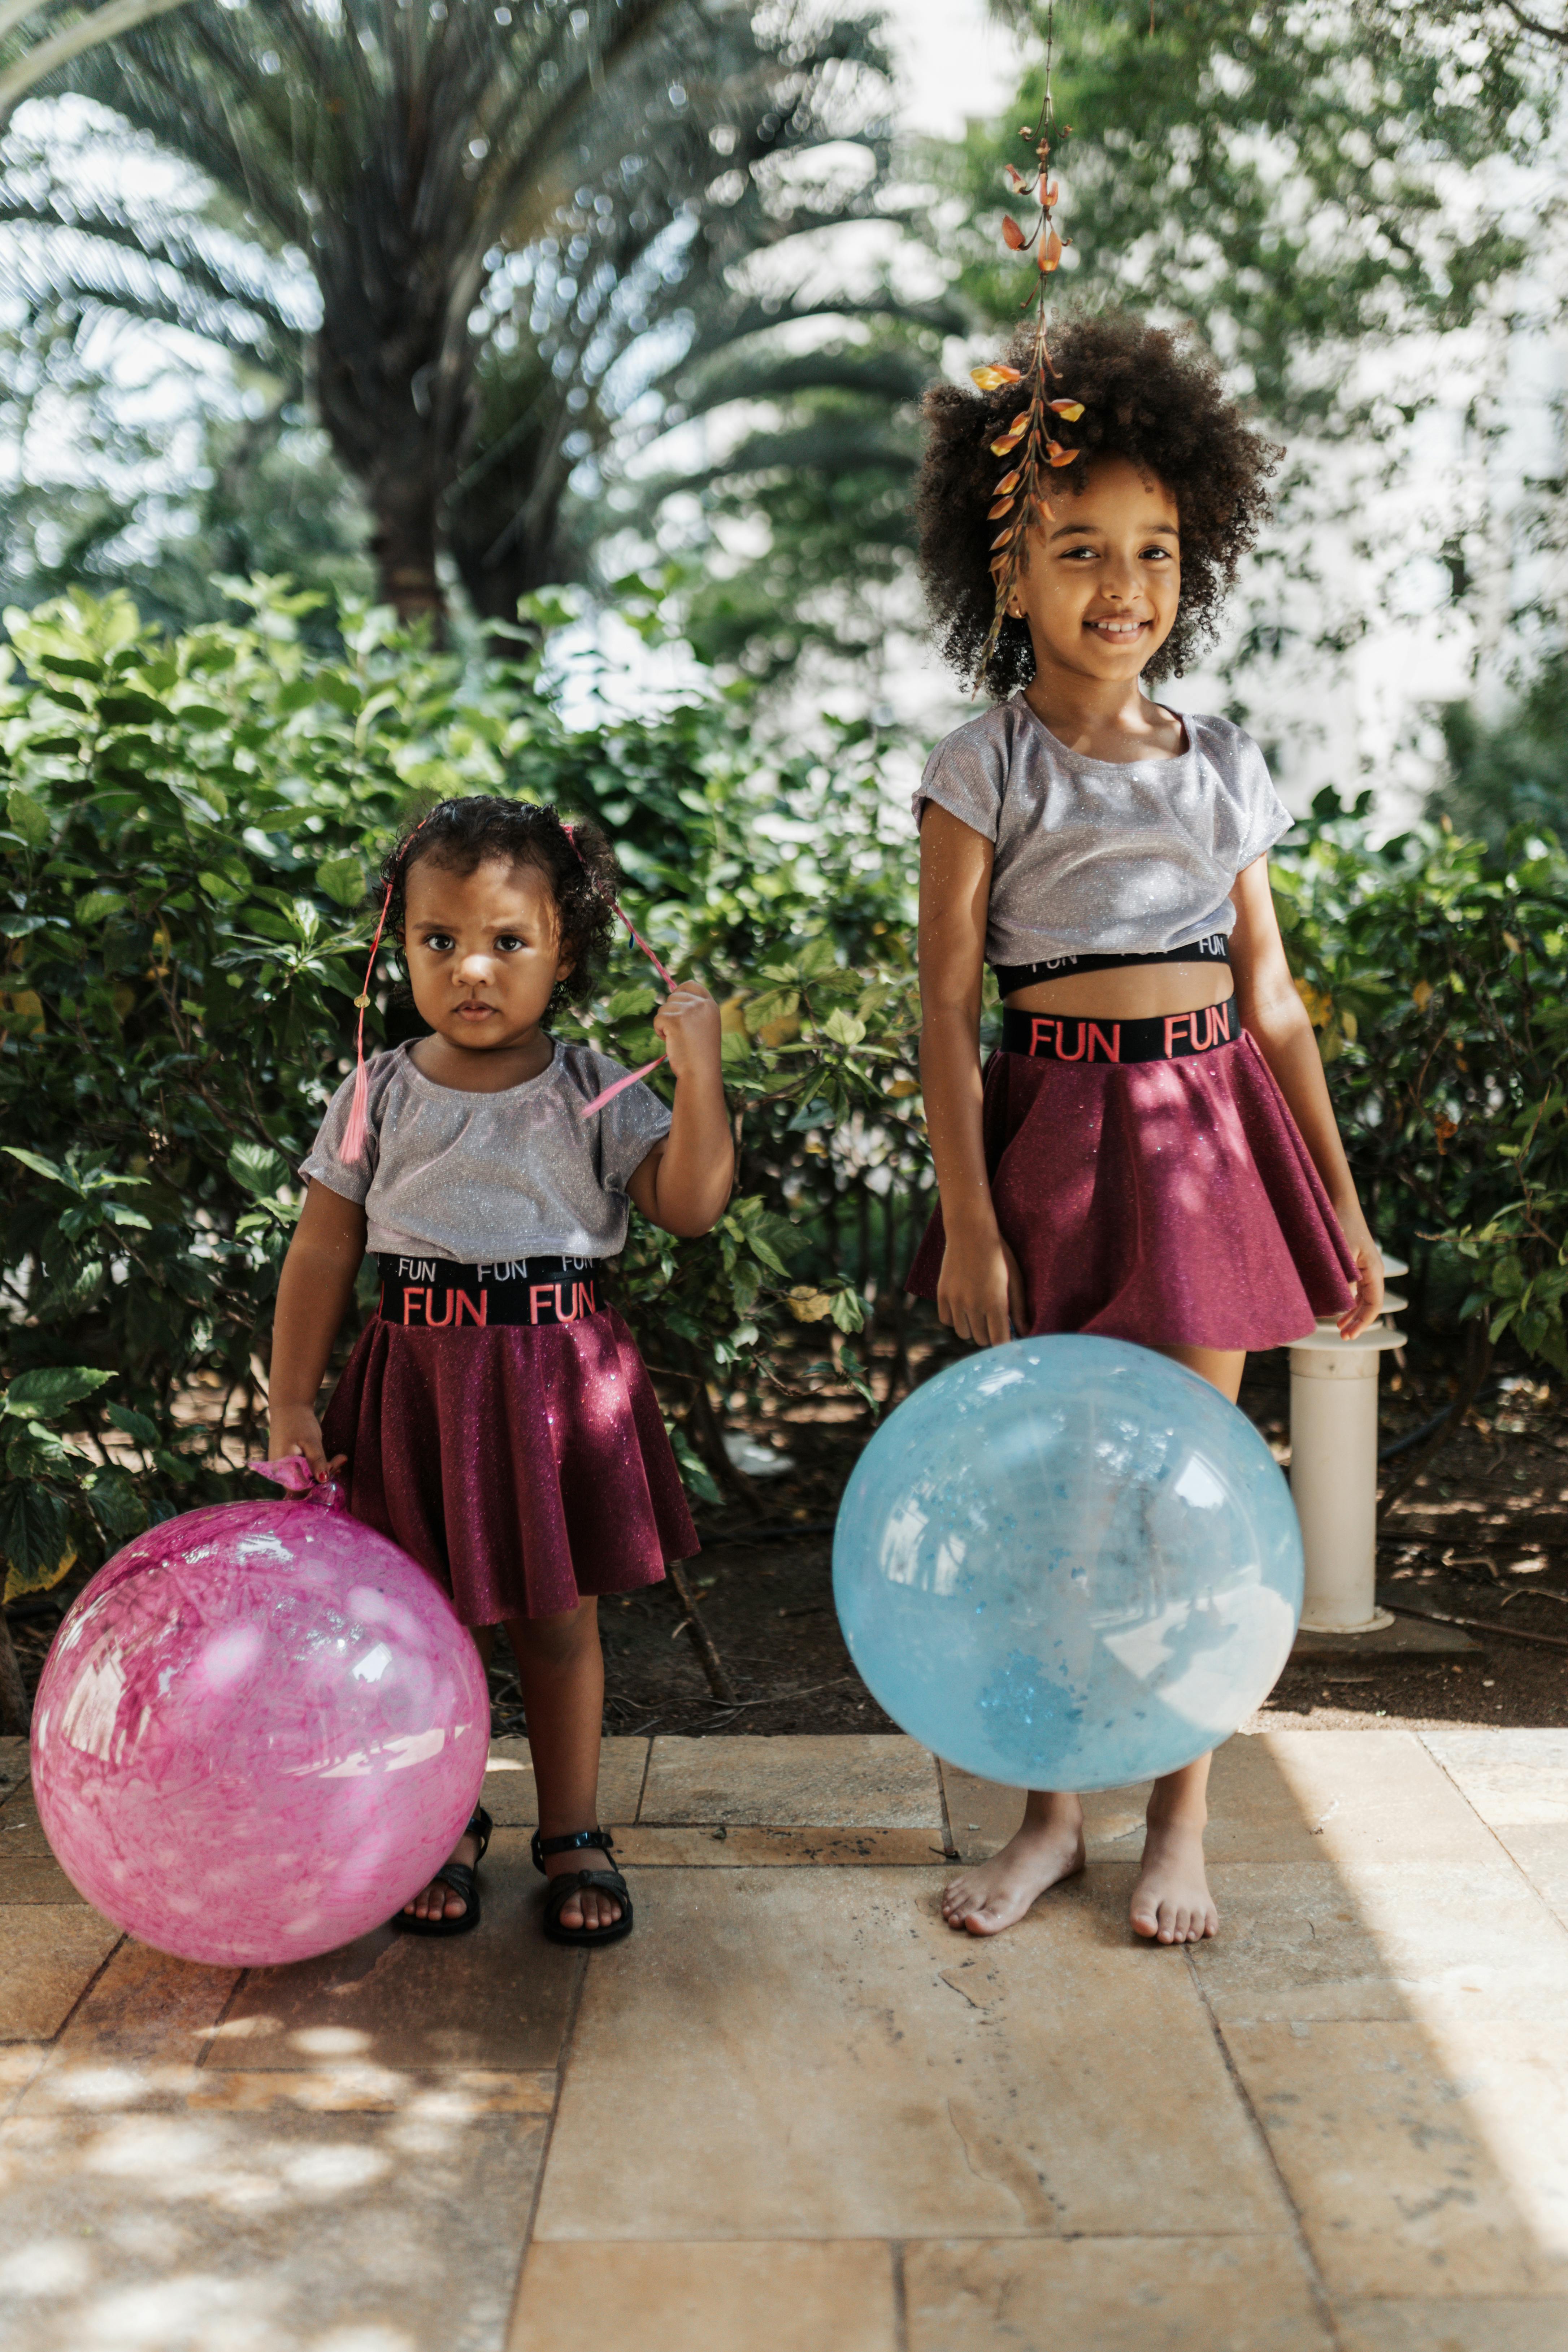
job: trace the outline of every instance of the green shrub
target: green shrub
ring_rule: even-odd
[[[1563,1304],[1568,1283],[1568,862],[1554,837],[1516,828],[1495,864],[1480,841],[1426,825],[1368,852],[1363,840],[1370,794],[1345,811],[1331,791],[1320,795],[1303,841],[1278,859],[1275,891],[1289,952],[1319,1034],[1342,1128],[1373,1232],[1416,1260],[1464,1274],[1459,1316],[1485,1313],[1493,1340],[1510,1329],[1527,1350],[1568,1373]]]

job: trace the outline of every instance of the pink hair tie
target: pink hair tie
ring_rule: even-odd
[[[647,958],[668,987],[674,991],[678,983],[650,945],[641,937],[617,901],[601,889],[576,843],[574,824],[563,822],[563,828],[594,888],[606,898],[613,912],[621,920],[634,942]],[[618,1079],[583,1107],[578,1116],[585,1120],[624,1091],[647,1077],[668,1059],[668,1053],[662,1053],[647,1064]]]

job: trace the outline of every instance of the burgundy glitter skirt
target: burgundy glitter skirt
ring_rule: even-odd
[[[987,1063],[984,1097],[984,1147],[998,1223],[1023,1272],[1032,1334],[1086,1332],[1147,1345],[1255,1351],[1309,1336],[1318,1317],[1341,1314],[1352,1301],[1356,1265],[1286,1102],[1256,1043],[1244,1032],[1232,1045],[1175,1060],[1082,1064],[997,1051]],[[946,1242],[940,1208],[924,1234],[908,1278],[910,1291],[934,1299]]]
[[[586,1596],[632,1591],[662,1580],[666,1565],[700,1550],[660,1410],[633,1338],[618,1313],[605,1307],[566,1323],[409,1329],[375,1317],[365,1328],[336,1387],[322,1423],[327,1455],[345,1452],[348,1508],[420,1561],[449,1591],[460,1619],[473,1627],[567,1612]]]

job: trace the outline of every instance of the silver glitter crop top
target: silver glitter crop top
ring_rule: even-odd
[[[1222,956],[1237,917],[1230,895],[1237,875],[1273,846],[1294,823],[1275,792],[1262,753],[1246,731],[1222,718],[1183,714],[1188,747],[1177,757],[1114,763],[1090,759],[1063,746],[1021,695],[995,706],[948,735],[931,754],[913,802],[917,820],[933,801],[995,845],[985,943],[985,960],[1002,973],[1005,995],[1026,966],[1039,979],[1091,957],[1097,969],[1120,960],[1170,959],[1174,950]]]
[[[535,1078],[496,1093],[469,1092],[440,1086],[418,1070],[405,1044],[370,1059],[365,1157],[351,1166],[340,1153],[353,1096],[352,1076],[335,1093],[300,1174],[365,1207],[370,1254],[426,1256],[474,1265],[507,1256],[612,1256],[624,1246],[628,1224],[627,1180],[671,1126],[671,1113],[647,1086],[637,1083],[584,1120],[582,1108],[626,1072],[605,1055],[557,1041],[551,1064]]]

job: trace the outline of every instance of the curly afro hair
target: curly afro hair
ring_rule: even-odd
[[[1161,483],[1176,502],[1181,530],[1182,593],[1173,631],[1147,666],[1151,679],[1181,673],[1210,637],[1241,557],[1251,547],[1268,506],[1268,480],[1284,453],[1247,425],[1221,385],[1216,366],[1190,336],[1152,327],[1131,314],[1068,312],[1056,323],[1050,349],[1063,394],[1084,404],[1084,414],[1070,432],[1083,455],[1057,477],[1071,493],[1084,490],[1094,457],[1122,456]],[[923,408],[930,432],[915,499],[921,567],[942,653],[969,682],[974,678],[994,612],[988,510],[1001,467],[987,445],[1004,434],[1021,404],[1016,382],[986,395],[947,383],[930,391]],[[1007,618],[985,668],[983,683],[998,700],[1029,682],[1037,668],[1026,622]],[[1028,324],[1016,331],[1007,362],[1026,375],[1032,364],[1035,330]]]
[[[572,955],[572,969],[555,984],[551,1011],[591,998],[601,980],[614,929],[613,899],[618,898],[625,881],[606,836],[592,821],[573,820],[571,835],[556,809],[492,795],[476,795],[442,802],[407,829],[382,864],[376,908],[390,886],[385,929],[401,940],[405,925],[406,878],[413,866],[427,861],[464,877],[490,861],[537,867],[550,884],[560,914],[563,949]]]

